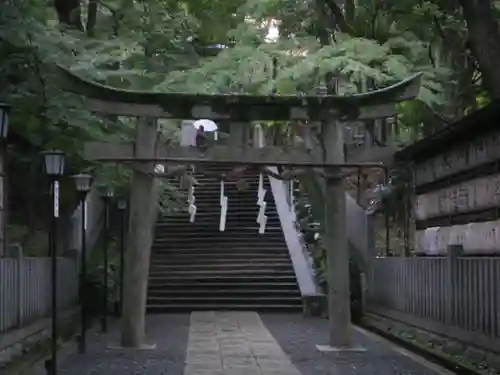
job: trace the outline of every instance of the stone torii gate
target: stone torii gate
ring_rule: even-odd
[[[392,86],[376,91],[349,96],[281,96],[277,95],[259,96],[239,94],[219,95],[143,92],[117,89],[86,80],[61,67],[62,82],[66,90],[86,97],[89,109],[102,114],[143,118],[198,119],[224,120],[230,123],[228,146],[214,145],[206,149],[173,145],[166,146],[158,144],[156,121],[138,121],[135,143],[115,143],[91,142],[85,145],[85,158],[90,161],[127,162],[133,166],[133,176],[130,203],[129,237],[126,255],[124,295],[121,344],[125,347],[140,348],[144,346],[145,309],[150,250],[154,212],[150,198],[154,192],[154,162],[163,162],[173,165],[215,163],[234,166],[243,165],[258,167],[281,166],[324,169],[325,182],[325,238],[328,251],[328,307],[330,326],[330,346],[336,348],[351,348],[350,325],[349,259],[345,219],[345,196],[342,169],[357,167],[380,167],[380,164],[347,164],[344,157],[342,121],[363,120],[389,117],[396,114],[396,103],[415,98],[420,88],[420,73]],[[267,146],[256,148],[248,144],[245,139],[253,121],[266,121],[293,120],[321,124],[322,149],[311,148],[309,141],[303,146]]]

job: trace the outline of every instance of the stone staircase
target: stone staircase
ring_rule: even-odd
[[[232,183],[225,183],[225,194],[229,199],[225,232],[219,232],[220,204],[220,184],[216,178],[195,175],[199,184],[195,190],[197,212],[195,222],[190,224],[187,213],[160,217],[157,223],[152,251],[148,289],[147,312],[156,313],[202,310],[237,310],[302,312],[302,299],[269,186],[266,181],[266,212],[268,223],[265,234],[259,234],[256,220],[258,212],[257,200],[258,174],[247,175],[248,186],[242,192]],[[217,171],[217,167],[210,167],[211,172]]]

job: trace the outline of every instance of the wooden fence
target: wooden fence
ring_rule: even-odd
[[[20,258],[0,258],[0,334],[15,329],[24,327],[40,318],[48,316],[51,310],[51,258]],[[59,309],[70,308],[76,304],[78,296],[78,269],[77,260],[70,258],[58,258],[58,295]]]
[[[376,258],[371,260],[371,272],[367,295],[367,309],[414,326],[487,349],[497,348],[500,352],[500,258],[395,258]]]

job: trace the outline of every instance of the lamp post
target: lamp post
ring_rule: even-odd
[[[1,225],[0,229],[1,233],[0,256],[6,255],[7,244],[6,243],[6,210],[5,177],[5,165],[6,145],[5,141],[7,137],[9,124],[10,105],[4,103],[0,103],[0,137],[1,141],[0,150],[0,172],[1,178],[0,185],[1,183],[0,189],[3,193],[1,197],[0,218]]]
[[[124,291],[123,287],[124,283],[124,268],[125,264],[124,260],[125,248],[125,211],[127,207],[127,201],[123,196],[118,201],[118,208],[120,212],[120,289],[119,310],[121,315],[123,311],[123,295]]]
[[[86,349],[87,310],[86,295],[87,268],[86,244],[87,217],[86,212],[86,197],[91,188],[92,180],[92,176],[88,174],[79,174],[72,176],[75,183],[76,189],[78,193],[81,210],[81,250],[80,282],[79,289],[81,309],[80,320],[81,318],[81,331],[79,343],[79,353],[85,353]]]
[[[110,201],[114,194],[114,191],[112,187],[107,187],[101,197],[104,203],[104,218],[105,222],[104,233],[104,255],[103,296],[103,309],[101,322],[101,326],[102,332],[107,332],[107,323],[108,301],[108,258],[109,236],[109,205]]]
[[[49,243],[51,258],[51,272],[52,294],[52,310],[51,351],[51,358],[46,361],[45,366],[48,374],[53,375],[57,375],[57,227],[59,216],[59,178],[64,174],[65,159],[65,155],[62,151],[53,150],[43,152],[45,171],[51,181],[51,186],[53,202],[53,208],[51,218],[50,238]]]

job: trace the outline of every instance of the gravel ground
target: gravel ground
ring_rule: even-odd
[[[368,351],[360,353],[321,353],[316,348],[316,344],[328,344],[328,323],[326,319],[312,318],[305,318],[299,315],[271,314],[261,314],[261,319],[268,329],[297,368],[301,371],[302,375],[394,375],[398,374],[413,375],[437,375],[438,373],[404,355],[397,352],[384,342],[376,342],[372,338],[354,330],[355,345],[364,347]]]
[[[87,342],[87,354],[81,355],[73,352],[62,355],[58,366],[58,375],[182,375],[187,344],[189,325],[189,314],[148,315],[146,319],[147,342],[156,343],[156,348],[152,350],[137,351],[117,350],[109,350],[106,346],[118,344],[119,339],[119,326],[118,322],[111,324],[110,331],[107,335],[91,335]],[[36,375],[45,374],[38,369]]]

